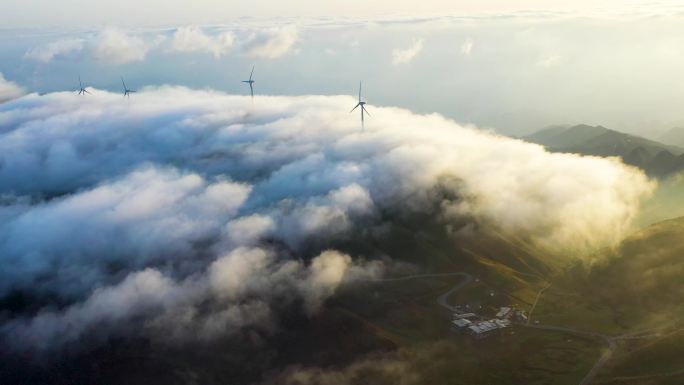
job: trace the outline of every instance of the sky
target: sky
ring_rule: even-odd
[[[271,18],[276,17],[306,17],[317,16],[374,17],[390,14],[402,14],[411,15],[486,12],[496,13],[523,10],[542,10],[591,12],[600,9],[626,10],[636,6],[644,6],[644,2],[634,1],[609,0],[599,1],[579,0],[571,2],[556,0],[484,0],[478,1],[428,0],[424,1],[390,0],[363,1],[359,0],[337,1],[293,0],[286,1],[266,0],[243,1],[203,0],[147,0],[143,1],[127,0],[106,0],[97,2],[97,12],[92,12],[93,2],[86,0],[62,0],[57,2],[48,0],[6,0],[3,11],[6,18],[2,24],[7,27],[68,26],[80,25],[91,26],[99,24],[156,25],[163,23],[219,23],[237,17]],[[675,3],[671,1],[660,1],[658,5]]]
[[[651,3],[614,1],[601,2],[517,1],[452,2],[448,1],[311,2],[307,1],[274,2],[176,1],[99,1],[96,13],[86,1],[9,1],[4,4],[0,34],[0,74],[28,92],[48,92],[75,88],[79,73],[89,86],[117,91],[123,75],[133,89],[166,83],[238,93],[246,92],[242,81],[256,65],[257,93],[273,95],[356,94],[359,81],[364,81],[368,104],[400,106],[421,113],[436,112],[457,120],[518,137],[549,125],[587,123],[633,132],[654,138],[673,126],[684,125],[680,107],[684,99],[684,78],[680,69],[684,63],[684,8],[680,2],[664,1]]]

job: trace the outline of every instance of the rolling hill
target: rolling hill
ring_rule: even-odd
[[[586,155],[603,156],[616,156],[622,158],[625,163],[635,166],[645,171],[648,175],[656,177],[664,177],[684,170],[684,148],[672,145],[668,145],[641,137],[623,133],[600,126],[578,125],[572,127],[561,126],[555,126],[543,129],[522,139],[542,145],[551,151],[577,153]]]

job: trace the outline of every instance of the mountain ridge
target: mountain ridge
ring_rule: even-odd
[[[665,177],[684,170],[684,148],[617,131],[601,126],[592,126],[584,124],[570,126],[556,126],[548,127],[521,139],[544,146],[549,150],[555,152],[566,152],[605,157],[612,156],[620,157],[626,163],[638,167],[651,176],[658,177]]]

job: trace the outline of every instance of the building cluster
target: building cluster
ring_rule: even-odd
[[[512,307],[501,307],[493,319],[487,319],[474,313],[470,313],[460,312],[460,307],[454,312],[452,321],[452,327],[457,330],[468,334],[478,339],[487,337],[497,330],[509,327],[513,321],[520,322],[527,322],[527,317],[523,310],[518,310]]]

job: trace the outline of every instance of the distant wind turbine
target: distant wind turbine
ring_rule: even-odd
[[[362,130],[364,127],[364,112],[370,116],[368,112],[365,107],[366,102],[363,102],[362,99],[361,95],[362,85],[360,81],[359,88],[359,97],[357,105],[350,111],[350,113],[354,111],[356,108],[360,107],[361,114]]]
[[[250,88],[251,97],[253,98],[254,96],[253,84],[256,82],[252,79],[254,70],[254,65],[250,74],[249,80],[245,80],[241,81],[244,83],[248,83]]]
[[[82,95],[89,94],[91,93],[85,88],[83,86],[80,75],[79,73],[79,88],[78,95]]]
[[[123,86],[123,93],[124,97],[126,97],[130,98],[130,94],[133,93],[138,92],[135,90],[128,89],[122,76],[121,78]]]

